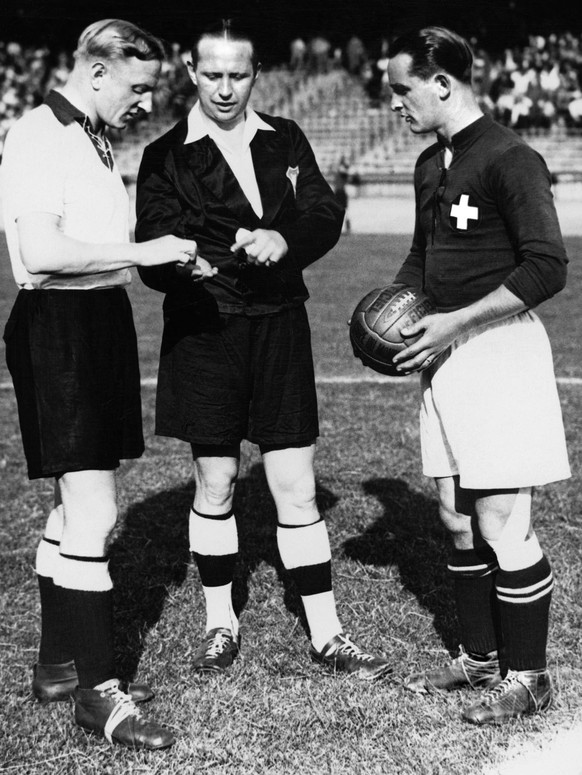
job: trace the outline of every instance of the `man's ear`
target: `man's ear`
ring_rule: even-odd
[[[443,101],[447,100],[450,97],[452,84],[449,76],[445,73],[438,73],[434,75],[434,79],[438,89],[438,95],[440,100]]]
[[[103,79],[107,71],[107,67],[103,62],[97,61],[92,64],[90,70],[91,84],[94,90],[96,91],[100,90],[102,85]]]
[[[256,81],[262,69],[262,64],[259,62],[256,67],[256,68],[253,79],[253,83]]]
[[[196,75],[195,68],[192,62],[191,61],[187,61],[186,65],[190,79],[195,86],[197,86],[197,80]]]

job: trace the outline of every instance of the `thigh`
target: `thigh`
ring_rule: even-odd
[[[254,322],[252,331],[251,372],[252,393],[250,398],[249,439],[262,446],[288,446],[311,445],[319,434],[317,400],[309,324],[305,308],[301,306],[284,311],[276,315],[264,317]]]

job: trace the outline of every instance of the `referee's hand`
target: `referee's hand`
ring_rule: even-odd
[[[218,270],[214,267],[205,259],[200,256],[196,256],[195,258],[185,262],[177,262],[176,267],[177,274],[184,279],[196,282],[212,277],[217,274]]]
[[[245,250],[248,262],[257,265],[270,266],[278,262],[288,251],[288,244],[282,235],[278,232],[274,230],[262,229],[258,229],[251,231],[244,229],[239,229],[236,234],[236,241],[230,248],[232,252],[236,252],[241,249]]]

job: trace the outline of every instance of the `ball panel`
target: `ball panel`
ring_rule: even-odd
[[[350,337],[354,354],[367,366],[380,373],[396,376],[401,374],[395,370],[392,362],[394,355],[415,341],[418,337],[404,339],[400,333],[401,329],[436,311],[429,299],[421,290],[394,284],[384,288],[371,291],[358,303],[350,321]]]

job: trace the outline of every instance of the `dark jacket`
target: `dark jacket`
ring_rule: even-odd
[[[221,312],[247,314],[268,314],[283,308],[300,304],[309,297],[302,276],[302,270],[329,251],[340,238],[343,210],[320,172],[310,145],[294,121],[259,114],[276,132],[258,130],[251,143],[251,152],[264,211],[263,218],[258,218],[217,146],[208,136],[184,145],[188,121],[183,120],[145,149],[138,176],[136,240],[143,241],[169,234],[196,240],[199,254],[220,270],[214,278],[197,284],[183,279],[176,273],[175,264],[138,269],[145,285],[167,294],[164,306],[166,313],[185,306],[215,303]],[[240,227],[252,230],[259,228],[276,230],[284,237],[289,247],[288,253],[274,266],[266,268],[247,264],[242,256],[231,253],[230,248]]]

